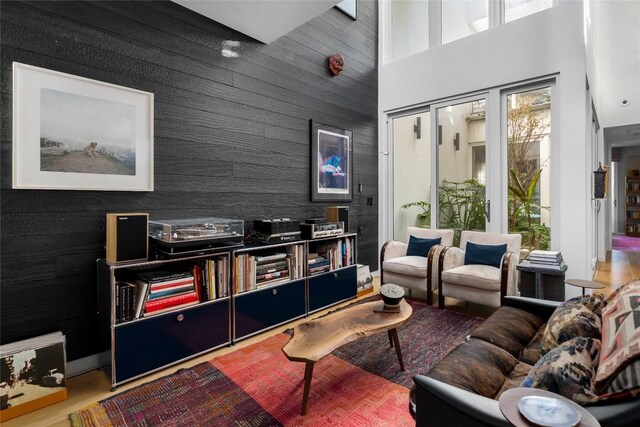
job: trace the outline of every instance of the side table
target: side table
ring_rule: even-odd
[[[582,287],[582,295],[585,296],[585,288],[594,289],[602,289],[606,286],[602,283],[589,280],[575,279],[568,279],[564,282],[570,285],[578,287]]]
[[[542,396],[555,398],[567,402],[572,405],[579,411],[581,417],[578,427],[599,427],[600,425],[597,419],[588,411],[583,407],[560,395],[544,390],[532,388],[519,387],[505,391],[499,398],[499,407],[504,416],[513,425],[519,427],[532,427],[537,425],[530,422],[521,414],[518,407],[518,403],[520,399],[526,396]]]
[[[523,261],[516,267],[520,274],[520,292],[521,296],[530,297],[558,301],[565,301],[565,289],[564,289],[566,266],[556,267],[538,264],[534,264],[528,261]]]

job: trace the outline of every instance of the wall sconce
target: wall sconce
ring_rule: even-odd
[[[460,136],[459,133],[456,133],[453,141],[454,145],[456,151],[459,151],[460,148],[459,147]]]
[[[438,125],[438,145],[442,145],[442,125]]]
[[[416,139],[421,139],[421,118],[419,115],[416,119],[416,122],[413,127],[414,131],[416,135]]]

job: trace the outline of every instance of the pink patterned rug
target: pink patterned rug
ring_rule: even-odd
[[[634,237],[622,235],[612,235],[612,250],[633,251],[640,251],[640,237]]]
[[[70,415],[72,427],[148,427],[217,426],[286,427],[290,426],[397,427],[416,425],[408,410],[408,397],[413,375],[423,373],[461,342],[482,319],[428,306],[420,301],[408,300],[413,308],[413,316],[398,331],[406,371],[400,372],[395,350],[389,346],[387,334],[382,333],[362,338],[346,345],[316,363],[306,417],[300,415],[305,364],[288,361],[281,350],[291,335],[282,333],[193,367],[179,370],[175,373],[115,395]]]

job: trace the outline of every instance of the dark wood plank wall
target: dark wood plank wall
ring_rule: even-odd
[[[6,343],[59,329],[67,335],[69,361],[96,353],[96,306],[95,259],[103,255],[105,212],[149,212],[152,219],[184,218],[210,216],[244,219],[246,228],[256,218],[289,217],[299,219],[322,215],[325,207],[336,203],[311,203],[309,196],[309,119],[354,131],[354,200],[350,204],[351,231],[359,230],[359,260],[377,269],[377,2],[359,1],[357,22],[335,8],[266,46],[261,43],[168,1],[138,2],[15,2],[2,0],[0,8],[1,30],[0,175],[1,218],[0,277],[1,341]],[[155,192],[146,193],[78,191],[11,190],[12,115],[12,61],[28,64],[155,93]],[[331,77],[326,68],[328,55],[338,52],[344,54],[346,66],[341,76]],[[237,58],[221,56],[222,46],[225,40],[238,41]],[[367,197],[373,198],[373,206],[367,206]],[[363,193],[358,193],[358,182],[363,184]]]

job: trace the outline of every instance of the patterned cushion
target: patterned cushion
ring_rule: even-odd
[[[595,301],[585,303],[585,298],[581,297],[576,297],[566,301],[558,306],[549,319],[541,343],[542,354],[546,353],[562,343],[576,337],[588,337],[600,339],[601,335],[601,319],[589,307],[600,308]]]
[[[611,384],[617,391],[639,387],[640,381],[639,377],[625,379],[616,377],[626,369],[626,367],[640,359],[640,280],[623,285],[616,293],[616,297],[611,300],[602,311],[603,326],[602,337],[602,350],[596,378],[596,386],[599,391],[605,391]],[[633,376],[633,372],[626,373]]]
[[[597,293],[589,295],[585,295],[573,298],[573,300],[577,300],[583,304],[597,315],[601,317],[601,312],[605,305],[605,299],[604,295]]]
[[[598,339],[579,337],[570,340],[558,346],[542,357],[534,366],[521,385],[525,387],[532,387],[550,391],[559,394],[580,404],[584,404],[596,398],[593,388],[593,381],[598,363],[599,354],[601,343]]]

